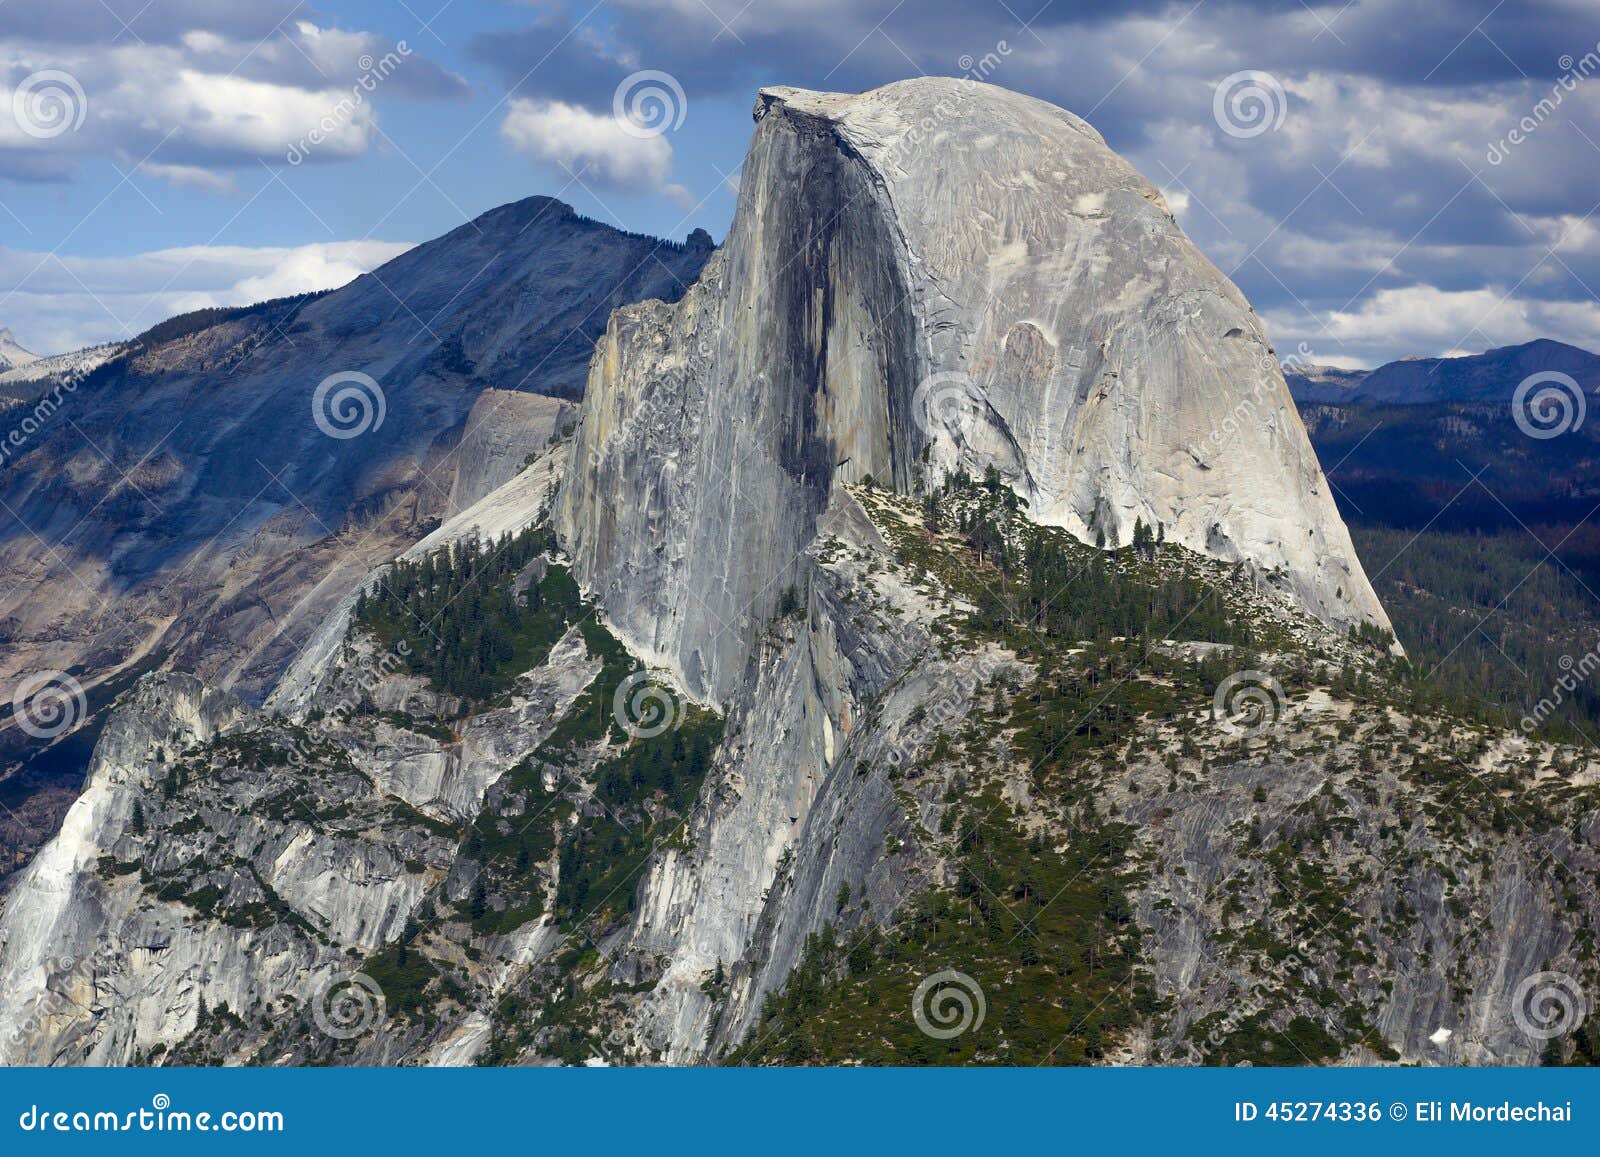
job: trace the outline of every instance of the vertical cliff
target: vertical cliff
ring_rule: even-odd
[[[997,469],[1039,522],[1113,545],[1127,543],[1141,519],[1176,543],[1249,566],[1298,606],[1333,624],[1388,623],[1355,555],[1261,327],[1241,293],[1184,237],[1158,193],[1079,118],[1034,99],[964,80],[921,78],[853,97],[776,88],[761,91],[733,229],[699,283],[676,304],[646,303],[617,311],[599,345],[558,518],[579,574],[629,640],[677,672],[692,693],[721,701],[733,693],[760,625],[800,573],[798,560],[834,482],[867,478],[913,493],[959,470]]]

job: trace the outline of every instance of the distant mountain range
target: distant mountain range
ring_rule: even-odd
[[[17,341],[9,328],[0,328],[0,373],[19,367],[38,360],[38,356],[22,347]]]
[[[1370,371],[1348,370],[1313,364],[1285,366],[1285,377],[1297,404],[1371,404],[1404,405],[1446,402],[1463,403],[1508,401],[1519,383],[1532,374],[1554,370],[1571,376],[1588,393],[1600,392],[1600,356],[1577,347],[1549,339],[1540,339],[1520,345],[1496,348],[1477,355],[1448,358],[1408,358],[1391,362]]]
[[[33,671],[70,671],[86,693],[87,724],[49,747],[8,722],[11,692],[0,698],[0,868],[33,845],[29,830],[51,831],[75,792],[106,705],[153,665],[170,664],[250,696],[263,694],[351,583],[517,473],[575,411],[592,350],[614,308],[645,299],[675,300],[696,278],[715,246],[703,231],[678,243],[617,231],[547,197],[533,197],[492,210],[336,290],[240,307],[208,308],[169,319],[130,340],[0,368],[0,687]],[[0,330],[0,355],[24,350]]]

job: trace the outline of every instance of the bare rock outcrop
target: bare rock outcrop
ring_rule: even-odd
[[[693,693],[724,701],[733,693],[760,625],[800,573],[799,560],[835,482],[873,479],[911,493],[958,470],[997,469],[1038,520],[1111,545],[1130,542],[1137,522],[1161,528],[1167,540],[1251,567],[1298,606],[1335,625],[1389,624],[1355,554],[1261,326],[1242,294],[1187,240],[1157,191],[1078,117],[1034,99],[969,81],[922,77],[854,97],[775,87],[761,91],[733,228],[700,280],[675,306],[651,301],[616,311],[594,361],[558,522],[582,578],[633,645],[676,671]]]

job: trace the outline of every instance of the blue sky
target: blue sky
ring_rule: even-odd
[[[176,311],[334,285],[493,206],[538,192],[620,227],[680,237],[696,226],[724,235],[756,87],[774,82],[851,91],[922,73],[981,75],[1082,114],[1164,190],[1185,228],[1257,306],[1283,355],[1344,364],[1475,350],[1545,335],[1600,349],[1600,227],[1600,8],[1587,0],[1274,2],[1011,0],[605,0],[599,3],[498,3],[482,0],[4,0],[0,13],[0,319],[40,353],[127,336]],[[668,98],[667,132],[621,131],[614,109],[619,86],[644,71]],[[354,110],[336,107],[365,76],[371,88]],[[319,121],[332,126],[324,141],[307,140]]]

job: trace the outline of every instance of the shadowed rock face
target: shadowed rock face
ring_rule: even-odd
[[[559,201],[537,196],[492,211],[333,292],[166,322],[136,342],[47,359],[0,375],[0,701],[8,705],[17,680],[52,669],[77,673],[95,713],[142,671],[163,664],[259,700],[320,624],[366,573],[505,481],[545,444],[582,388],[592,347],[613,307],[648,297],[676,298],[695,279],[713,246],[702,232],[683,245],[627,234],[581,217]],[[0,718],[0,771],[10,815],[0,834],[7,871],[52,831],[84,772],[89,734],[35,759],[30,739]],[[383,414],[351,408],[347,432],[364,417],[365,433],[332,438],[316,425],[312,402],[319,382],[343,370],[365,372],[383,391]],[[31,758],[23,776],[11,776],[18,758]]]
[[[1356,557],[1259,323],[1241,295],[1183,236],[1158,193],[1077,117],[1038,101],[968,81],[922,78],[854,97],[775,88],[762,91],[733,229],[703,278],[675,307],[650,302],[615,314],[595,360],[559,521],[582,578],[640,650],[677,671],[691,692],[724,701],[740,679],[750,642],[790,584],[832,483],[872,476],[904,493],[960,470],[998,469],[1039,521],[1114,544],[1130,542],[1136,521],[1163,527],[1167,539],[1267,573],[1290,600],[1332,624],[1388,623]]]
[[[597,589],[608,612],[644,653],[680,671],[695,693],[724,698],[741,678],[749,639],[802,572],[800,556],[835,479],[873,475],[910,487],[917,444],[908,411],[917,378],[916,332],[904,269],[885,244],[893,225],[869,187],[865,170],[851,162],[825,127],[807,118],[775,118],[759,128],[744,166],[740,205],[729,240],[677,308],[656,301],[617,311],[598,349],[562,509],[563,526],[583,580]]]
[[[165,652],[174,664],[258,697],[290,660],[303,632],[318,623],[349,582],[419,537],[437,518],[466,507],[505,479],[507,454],[519,466],[533,448],[486,431],[528,416],[512,391],[569,399],[580,395],[592,346],[614,306],[648,297],[676,298],[697,275],[712,247],[703,232],[683,246],[625,233],[580,217],[560,202],[538,196],[490,212],[331,293],[244,309],[206,326],[163,326],[60,394],[59,407],[0,468],[0,580],[0,680],[35,670],[82,667],[98,676],[145,652]],[[382,418],[369,410],[359,436],[331,438],[314,421],[313,394],[323,379],[342,370],[370,374],[384,393]],[[488,386],[500,391],[476,413],[473,461],[461,479],[453,453],[470,413]]]

